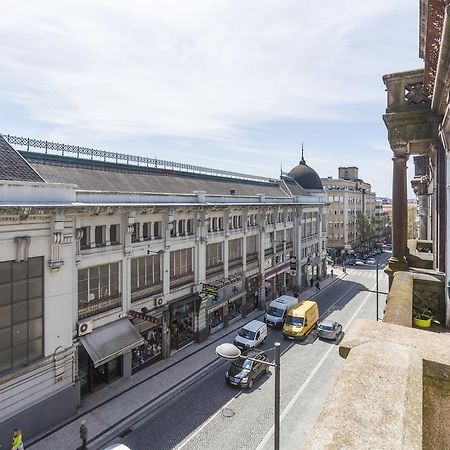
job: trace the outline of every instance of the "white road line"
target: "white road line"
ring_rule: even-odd
[[[326,311],[325,311],[320,315],[319,319],[321,318],[335,305],[351,290],[355,288],[355,286],[351,286],[348,290],[343,293],[332,305],[328,307]]]
[[[236,398],[240,396],[241,393],[238,393],[236,396],[231,399],[219,410],[205,422],[204,422],[200,428],[199,428],[193,433],[177,447],[177,450],[181,450],[183,448],[197,435],[211,422],[214,418],[233,402]]]
[[[313,378],[327,358],[328,356],[335,348],[334,346],[330,346],[329,350],[327,351],[312,371],[308,377],[294,396],[289,403],[282,413],[280,417],[280,422],[282,422],[298,400],[301,395],[307,387]],[[274,429],[273,425],[269,431],[260,443],[256,449],[256,450],[260,450],[264,449],[272,437],[274,433]],[[347,329],[359,313],[360,311],[366,303],[371,293],[369,292],[366,297],[355,312],[347,324],[344,328]],[[372,290],[376,287],[374,286]]]

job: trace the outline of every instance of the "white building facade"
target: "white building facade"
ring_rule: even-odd
[[[30,438],[74,413],[84,396],[108,383],[128,377],[192,342],[200,342],[216,331],[245,316],[255,309],[264,309],[267,302],[286,291],[295,291],[326,274],[325,255],[326,203],[323,191],[305,188],[292,179],[275,180],[175,164],[169,169],[154,161],[127,155],[113,154],[48,143],[44,151],[39,149],[41,142],[9,137],[16,150],[0,137],[0,155],[6,163],[0,171],[0,237],[0,289],[2,293],[0,309],[0,435],[9,437],[10,431],[19,425]],[[25,141],[34,151],[19,150]]]

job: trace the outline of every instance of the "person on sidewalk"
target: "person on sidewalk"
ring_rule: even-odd
[[[20,429],[16,428],[13,433],[12,443],[11,450],[24,450],[23,439],[22,433]]]
[[[331,276],[333,279],[334,272],[332,268],[331,271]]]
[[[312,289],[314,282],[313,278],[312,277],[310,280],[310,286]]]
[[[315,285],[317,290],[320,291],[320,284],[318,280]]]
[[[80,433],[80,439],[82,440],[82,444],[80,448],[82,450],[83,450],[87,449],[87,445],[88,431],[86,424],[86,420],[82,420],[79,431]]]

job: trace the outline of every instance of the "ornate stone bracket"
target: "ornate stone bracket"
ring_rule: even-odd
[[[29,255],[29,249],[31,240],[31,236],[17,236],[13,239],[15,239],[16,247],[16,257],[15,261],[18,262],[24,261],[28,261]]]
[[[53,240],[51,246],[51,257],[48,263],[49,267],[53,270],[57,270],[64,265],[64,260],[60,256],[60,246],[64,240],[64,236],[62,232],[53,232]]]

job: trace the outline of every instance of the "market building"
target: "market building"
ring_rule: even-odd
[[[300,167],[278,180],[141,157],[3,135],[0,139],[0,239],[2,251],[0,258],[0,403],[0,435],[5,435],[22,421],[26,421],[29,435],[38,433],[73,414],[84,397],[112,382],[126,378],[191,343],[199,342],[254,310],[265,308],[266,302],[286,291],[306,285],[310,278],[320,279],[326,272],[326,200],[318,175],[310,168]]]

